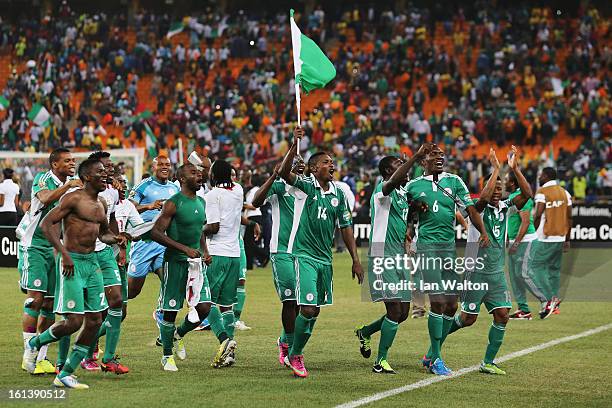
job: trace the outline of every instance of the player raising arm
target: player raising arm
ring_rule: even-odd
[[[304,180],[291,172],[292,163],[297,153],[297,139],[303,136],[303,129],[298,127],[294,133],[294,143],[284,159],[279,173],[286,182],[298,190],[297,194],[302,196],[304,205],[295,209],[295,218],[299,219],[299,223],[292,226],[297,229],[293,252],[295,258],[297,303],[300,307],[300,312],[296,319],[293,345],[285,362],[293,371],[294,375],[307,378],[308,374],[303,361],[303,349],[310,337],[321,306],[333,304],[333,286],[332,251],[335,229],[338,225],[342,230],[342,236],[352,259],[352,276],[361,284],[363,280],[363,270],[359,259],[353,234],[351,214],[347,207],[345,195],[333,182],[334,164],[332,158],[325,152],[314,153],[307,163],[312,177]]]

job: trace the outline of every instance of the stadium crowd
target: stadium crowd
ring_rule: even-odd
[[[533,183],[542,164],[554,160],[576,199],[595,200],[598,195],[612,195],[612,160],[609,69],[612,62],[609,21],[593,8],[581,10],[577,19],[555,9],[522,7],[500,8],[483,1],[455,10],[409,8],[404,11],[368,8],[322,10],[321,6],[299,20],[304,33],[324,45],[338,71],[328,98],[302,114],[306,133],[301,149],[306,159],[315,146],[328,148],[338,160],[339,175],[360,197],[366,197],[370,179],[380,158],[392,151],[408,155],[426,139],[445,145],[451,169],[461,175],[472,191],[478,191],[484,170],[476,146],[483,144],[542,146],[541,155],[531,157],[525,174]],[[208,8],[183,20],[180,42],[167,35],[175,20],[169,16],[140,11],[132,15],[76,14],[65,1],[57,14],[37,20],[3,21],[0,26],[0,45],[11,64],[10,75],[2,92],[6,105],[0,113],[0,142],[2,150],[45,151],[60,146],[89,150],[145,146],[145,119],[157,137],[157,151],[166,153],[177,164],[181,137],[186,151],[207,151],[211,157],[234,158],[238,166],[247,166],[263,178],[273,163],[287,151],[296,116],[287,13],[264,16],[242,12],[224,15]],[[553,160],[550,152],[557,136],[584,139],[577,151],[559,150]],[[40,103],[49,111],[49,121],[40,126],[27,119],[28,112],[33,103]],[[16,175],[30,179],[36,170],[16,167]],[[151,82],[147,88],[138,83],[146,78]]]

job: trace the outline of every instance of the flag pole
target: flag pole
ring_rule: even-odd
[[[290,17],[291,33],[293,57],[294,66],[295,88],[295,93],[297,113],[297,126],[301,126],[301,104],[300,85],[298,76],[301,72],[301,62],[299,58],[300,50],[301,46],[299,36],[300,34],[294,19],[294,10],[290,8]],[[300,158],[300,140],[298,137],[297,144],[297,154]]]

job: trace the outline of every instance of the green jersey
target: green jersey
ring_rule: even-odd
[[[484,248],[480,248],[479,243],[480,233],[470,221],[467,240],[466,257],[470,250],[477,251],[481,261],[481,265],[476,267],[475,271],[482,273],[498,273],[504,271],[505,257],[506,223],[507,213],[512,203],[509,199],[504,201],[499,201],[497,208],[488,204],[481,214],[482,221],[490,241],[490,245]]]
[[[297,230],[294,244],[289,241],[288,248],[294,255],[306,258],[310,258],[324,264],[331,265],[332,261],[332,250],[336,226],[344,228],[352,225],[352,215],[348,209],[346,199],[341,189],[331,182],[327,191],[323,191],[317,180],[313,178],[297,178],[294,185],[296,189],[294,193],[299,205],[295,205],[295,219],[299,220],[299,224],[294,226]]]
[[[196,250],[200,250],[200,240],[203,228],[206,223],[205,202],[201,197],[197,196],[191,199],[180,192],[167,199],[175,204],[176,208],[176,212],[167,230],[167,235],[173,240]],[[182,252],[168,247],[165,252],[166,259],[181,260],[186,260],[187,256]]]
[[[509,240],[513,241],[516,237],[520,228],[521,222],[520,211],[529,211],[530,215],[528,228],[525,234],[524,241],[530,241],[536,238],[536,230],[534,226],[533,213],[534,203],[532,199],[529,199],[520,210],[513,208],[508,212],[508,217],[507,234]],[[522,192],[518,189],[509,195],[508,200],[512,200]],[[527,238],[532,234],[532,239]]]
[[[404,246],[407,227],[407,218],[409,209],[409,205],[406,196],[406,191],[402,188],[394,189],[387,197],[382,192],[384,181],[381,181],[375,188],[370,200],[371,214],[371,230],[369,240],[369,255],[378,257],[383,256],[394,256],[397,254],[404,253]]]
[[[437,184],[433,180],[432,175],[418,177],[408,182],[405,188],[409,199],[425,202],[429,208],[425,211],[418,213],[418,223],[417,234],[419,243],[455,243],[455,214],[457,210],[457,202],[463,207],[473,206],[473,202],[465,183],[456,175],[443,172],[438,175]]]
[[[54,190],[61,187],[64,183],[50,170],[46,172],[41,172],[36,175],[33,181],[31,193],[31,205],[27,214],[18,227],[19,233],[21,237],[21,244],[24,248],[31,247],[35,247],[44,249],[52,247],[44,235],[40,226],[41,221],[51,210],[57,206],[59,200],[54,201],[45,206],[39,199],[37,195],[40,192],[46,190]]]
[[[296,203],[303,207],[303,194],[297,194],[297,188],[288,184],[282,180],[277,180],[272,185],[267,195],[266,202],[270,203],[272,215],[272,232],[270,242],[270,253],[291,253],[293,245],[300,221],[294,216]]]

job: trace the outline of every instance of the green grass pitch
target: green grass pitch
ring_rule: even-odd
[[[200,406],[303,406],[332,406],[431,377],[421,369],[419,359],[428,347],[427,319],[408,320],[401,326],[388,359],[399,374],[394,376],[375,375],[371,371],[374,356],[368,361],[361,357],[353,330],[357,324],[372,321],[383,313],[383,305],[362,301],[359,285],[350,279],[350,258],[344,253],[335,258],[334,306],[322,309],[312,338],[305,350],[305,361],[311,376],[304,380],[296,379],[277,362],[276,340],[280,331],[280,305],[273,287],[270,268],[254,270],[247,277],[247,298],[242,320],[254,329],[247,332],[237,332],[237,362],[234,367],[218,370],[209,367],[218,344],[210,332],[193,332],[186,336],[187,360],[177,361],[179,373],[164,373],[160,366],[161,349],[155,346],[156,327],[150,315],[156,303],[159,282],[156,276],[149,275],[143,293],[130,303],[118,350],[122,362],[130,367],[131,373],[121,376],[76,370],[80,380],[90,385],[91,390],[70,392],[66,405],[78,407]],[[511,360],[502,365],[509,375],[501,377],[472,373],[379,401],[372,405],[401,407],[430,405],[460,407],[492,406],[509,407],[556,407],[609,406],[612,399],[612,377],[609,372],[612,361],[612,331],[605,331],[594,335]],[[509,322],[500,356],[612,322],[611,303],[605,301],[612,279],[609,250],[582,250],[573,251],[571,256],[585,259],[574,264],[574,268],[589,268],[587,276],[572,280],[568,289],[587,291],[595,283],[598,301],[570,301],[563,303],[561,314],[546,320]],[[0,269],[0,367],[0,405],[7,405],[7,389],[50,387],[53,376],[34,377],[21,370],[22,343],[20,321],[24,297],[17,288],[17,273],[15,269]],[[443,354],[448,365],[453,369],[471,366],[483,360],[491,318],[483,311],[476,325],[451,335],[443,347]],[[52,344],[48,355],[55,360],[57,346]],[[373,336],[373,356],[376,352],[379,336]]]

